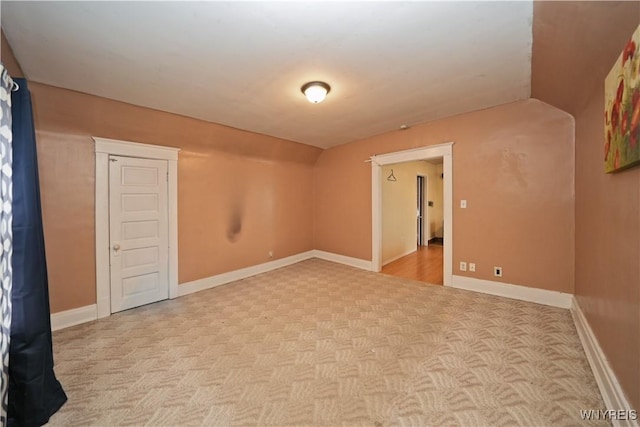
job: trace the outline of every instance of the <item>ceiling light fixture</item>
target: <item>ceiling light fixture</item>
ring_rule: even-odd
[[[301,88],[302,92],[310,102],[316,104],[322,102],[331,89],[327,83],[319,81],[314,81],[304,84]]]

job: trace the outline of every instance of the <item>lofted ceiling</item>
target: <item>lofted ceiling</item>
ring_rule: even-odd
[[[2,28],[27,78],[38,82],[205,120],[324,148],[448,116],[530,97],[533,5],[528,1],[500,2],[41,2],[1,2]],[[299,87],[311,80],[323,80],[331,85],[331,91],[324,103],[313,105],[304,98]]]

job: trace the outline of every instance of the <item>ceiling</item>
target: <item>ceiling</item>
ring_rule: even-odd
[[[43,83],[222,124],[324,148],[448,116],[528,98],[531,84],[532,2],[494,2],[17,2],[1,1],[2,28],[27,78]],[[313,105],[304,98],[299,87],[311,80],[321,80],[331,84],[331,91],[324,103]]]

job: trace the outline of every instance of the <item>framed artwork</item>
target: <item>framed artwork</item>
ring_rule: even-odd
[[[605,80],[605,144],[604,148],[605,168],[606,173],[616,172],[635,165],[640,164],[640,25],[628,41]]]

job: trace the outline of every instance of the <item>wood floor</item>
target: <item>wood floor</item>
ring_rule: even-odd
[[[416,251],[382,267],[382,273],[404,278],[425,282],[432,284],[443,285],[443,246],[433,244],[428,246],[422,246]]]

